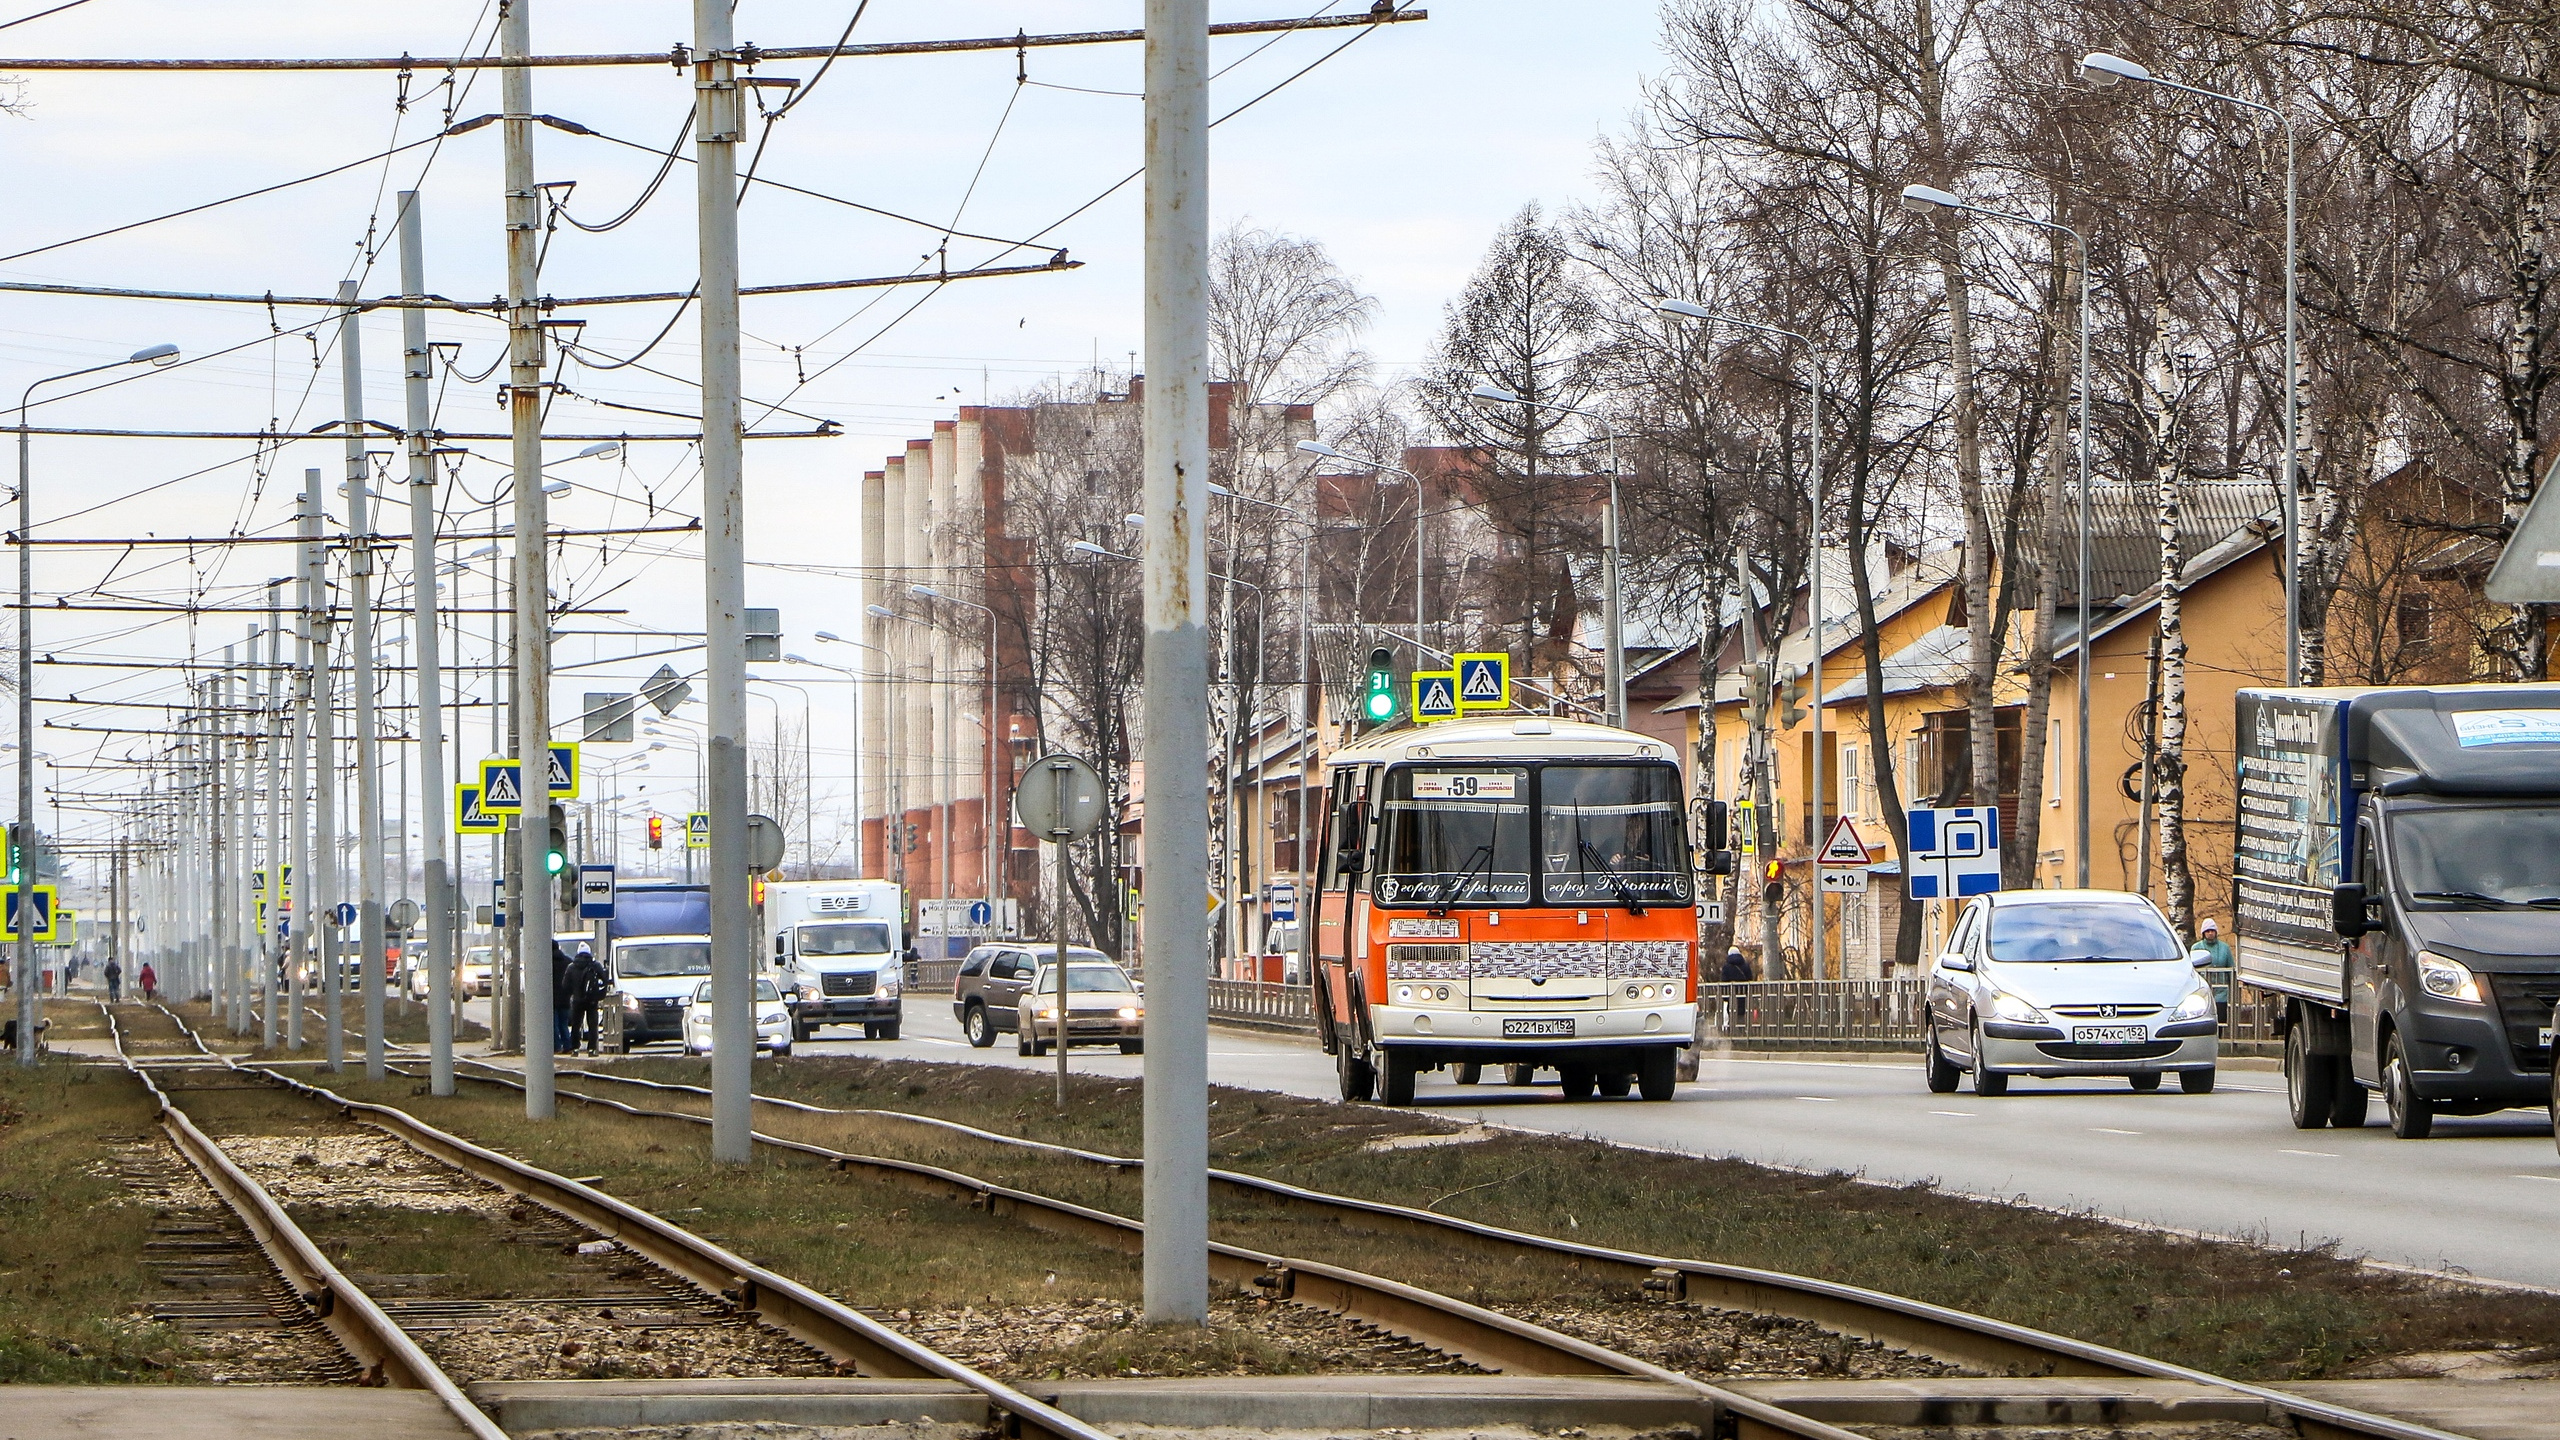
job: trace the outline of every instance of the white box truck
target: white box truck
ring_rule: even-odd
[[[896,1040],[900,1033],[905,943],[900,885],[874,880],[777,881],[766,886],[762,913],[764,954],[794,1018],[794,1040],[806,1040],[827,1024],[860,1024],[869,1039]]]
[[[2551,1093],[2554,1004],[2560,1001],[2560,684],[2242,690],[2236,699],[2237,825],[2234,871],[2237,980],[2277,1000],[2292,1121],[2298,1128],[2363,1125],[2369,1091],[2382,1092],[2396,1136],[2425,1137],[2437,1114],[2472,1115],[2543,1102]]]

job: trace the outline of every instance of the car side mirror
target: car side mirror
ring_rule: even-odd
[[[2212,953],[2200,945],[2190,950],[2188,955],[2191,965],[2199,969],[2207,968],[2215,963]]]
[[[1944,952],[1940,958],[1941,969],[1956,971],[1971,972],[1975,967],[1970,957],[1961,951]]]
[[[2369,917],[2367,889],[2360,883],[2343,883],[2334,887],[2331,893],[2332,930],[2343,940],[2356,940],[2374,928]]]

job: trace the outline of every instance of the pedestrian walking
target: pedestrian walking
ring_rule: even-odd
[[[109,1004],[120,1003],[120,990],[123,971],[118,962],[112,958],[107,961],[100,974],[105,984]]]
[[[571,1049],[573,1053],[583,1047],[585,1055],[594,1056],[599,1050],[601,1005],[609,985],[609,976],[594,956],[590,945],[581,942],[570,965],[570,989],[572,1005]]]
[[[157,977],[152,964],[147,961],[142,964],[137,973],[137,980],[143,1000],[147,1003],[156,1003]]]
[[[1739,948],[1730,948],[1723,962],[1720,978],[1725,983],[1741,983],[1750,981],[1755,977],[1750,961]]]
[[[571,983],[572,956],[565,946],[555,942],[553,946],[552,969],[553,999],[552,1016],[555,1053],[568,1053],[573,1047],[574,998]]]

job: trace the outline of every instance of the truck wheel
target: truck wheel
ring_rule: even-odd
[[[1596,1075],[1595,1083],[1598,1094],[1607,1098],[1623,1098],[1629,1094],[1633,1087],[1634,1076],[1627,1072],[1604,1072]]]
[[[1938,1044],[1936,1029],[1933,1024],[1929,1029],[1924,1042],[1924,1061],[1926,1085],[1929,1092],[1939,1094],[1954,1093],[1960,1082],[1963,1072],[1945,1057]]]
[[[1640,1062],[1636,1078],[1639,1093],[1644,1100],[1657,1102],[1671,1099],[1676,1088],[1679,1053],[1675,1047],[1659,1046],[1646,1052]]]
[[[2305,1025],[2298,1018],[2287,1028],[2283,1061],[2290,1117],[2295,1128],[2306,1130],[2323,1128],[2329,1124],[2337,1102],[2338,1063],[2335,1057],[2311,1055]]]
[[[992,1021],[983,1005],[972,1001],[967,1008],[963,1021],[964,1031],[969,1042],[975,1048],[989,1048],[994,1044],[996,1036]]]
[[[1504,1066],[1505,1082],[1512,1087],[1529,1087],[1535,1083],[1536,1066],[1524,1064],[1510,1064]]]
[[[1453,1079],[1456,1084],[1470,1086],[1476,1085],[1481,1081],[1482,1067],[1481,1062],[1463,1062],[1453,1067]]]
[[[1559,1066],[1559,1073],[1564,1099],[1577,1102],[1589,1100],[1593,1095],[1597,1081],[1597,1074],[1592,1067],[1579,1065]]]
[[[2330,1114],[2330,1123],[2335,1129],[2359,1129],[2366,1125],[2370,1093],[2341,1068]]]
[[[2197,1070],[2186,1070],[2178,1073],[2183,1093],[2198,1095],[2213,1093],[2216,1083],[2217,1075],[2213,1068]]]
[[[1348,1036],[1342,1039],[1336,1053],[1339,1098],[1346,1103],[1366,1102],[1371,1096],[1375,1081],[1375,1071]]]
[[[2383,1087],[2393,1135],[2403,1139],[2423,1139],[2430,1135],[2435,1114],[2435,1103],[2416,1094],[2399,1037],[2394,1035],[2386,1039],[2383,1060]]]
[[[870,1027],[873,1031],[871,1038],[891,1042],[899,1040],[902,1022],[893,1020]]]
[[[1143,1053],[1145,1043],[1141,1040],[1123,1040],[1119,1042],[1120,1053],[1124,1055],[1139,1055]]]
[[[1417,1061],[1394,1049],[1387,1049],[1379,1078],[1379,1101],[1391,1106],[1405,1106],[1413,1104],[1419,1067]]]

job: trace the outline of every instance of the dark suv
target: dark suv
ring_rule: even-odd
[[[1055,959],[1055,943],[1009,942],[979,946],[969,953],[956,976],[953,1000],[954,1013],[973,1047],[991,1047],[999,1034],[1012,1032],[1018,1028],[1018,1002],[1042,961]],[[1093,948],[1069,945],[1067,952],[1071,965],[1078,962],[1109,962],[1109,957]]]

